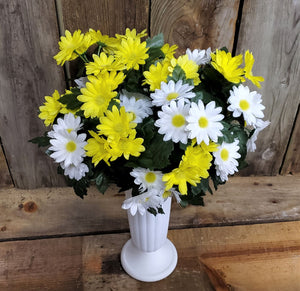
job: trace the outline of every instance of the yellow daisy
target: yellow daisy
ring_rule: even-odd
[[[248,49],[245,53],[245,69],[244,67],[245,77],[248,79],[256,86],[259,88],[261,88],[260,82],[263,82],[264,80],[264,78],[260,76],[253,76],[252,70],[254,62],[255,61],[252,53],[248,52],[250,51]]]
[[[132,122],[133,118],[133,114],[125,111],[125,107],[121,107],[119,111],[116,105],[112,106],[112,111],[107,110],[104,116],[100,118],[100,123],[97,127],[100,134],[107,136],[109,141],[114,140],[118,141],[122,138],[128,137],[133,130],[135,132],[134,128],[135,128],[137,124]]]
[[[216,53],[212,53],[211,56],[212,60],[211,62],[212,66],[224,76],[229,82],[236,83],[244,82],[245,80],[243,77],[244,73],[244,69],[238,67],[243,63],[243,57],[244,56],[240,55],[233,57],[232,56],[230,52],[226,53],[225,51],[221,50],[216,50]]]
[[[189,59],[188,55],[184,55],[182,56],[181,56],[177,59],[173,58],[171,61],[171,67],[169,67],[170,72],[172,72],[176,65],[178,65],[182,68],[185,73],[186,77],[186,79],[192,79],[194,83],[195,86],[197,86],[200,82],[198,71],[199,66],[193,61]]]
[[[160,89],[161,85],[161,82],[166,82],[169,74],[169,63],[167,62],[162,63],[158,62],[156,65],[152,64],[149,68],[149,71],[144,71],[144,77],[146,78],[143,84],[143,85],[148,84],[150,85],[150,91],[155,91],[156,89]]]
[[[178,47],[179,46],[175,45],[170,46],[167,42],[166,44],[164,44],[162,48],[161,49],[161,50],[164,54],[165,55],[165,59],[170,60],[173,58],[176,51]]]
[[[82,95],[77,96],[78,100],[84,103],[81,108],[84,112],[86,118],[90,117],[93,118],[102,116],[105,111],[106,111],[109,104],[112,98],[114,98],[117,94],[117,92],[112,91],[110,83],[106,79],[94,77],[93,75],[88,77],[89,82],[86,83],[86,88],[82,88],[81,91]]]
[[[134,39],[130,37],[130,38],[126,39],[122,39],[121,43],[118,47],[118,49],[115,53],[117,59],[118,59],[125,65],[126,65],[127,70],[132,69],[137,70],[139,69],[139,65],[141,65],[145,64],[145,60],[150,56],[147,54],[148,48],[146,48],[146,42],[140,42],[140,39]]]
[[[96,167],[99,162],[103,160],[104,161],[110,166],[109,159],[111,158],[110,149],[107,140],[92,131],[89,131],[89,133],[93,137],[87,140],[87,144],[84,148],[86,152],[86,156],[91,157],[92,157],[92,162]]]
[[[141,144],[144,142],[143,138],[136,138],[135,135],[136,135],[135,131],[132,131],[128,137],[119,139],[118,141],[113,140],[110,144],[110,145],[112,149],[112,156],[111,161],[115,160],[117,158],[122,156],[123,155],[125,159],[129,159],[130,155],[137,157],[140,156],[141,152],[145,151],[145,147]]]
[[[41,106],[39,107],[40,113],[38,116],[40,119],[44,120],[44,124],[47,126],[51,125],[54,121],[57,116],[57,115],[63,107],[63,104],[62,104],[58,101],[60,97],[60,95],[57,90],[55,90],[52,96],[45,96],[45,98],[46,102]]]
[[[65,61],[75,60],[78,56],[82,54],[87,50],[91,43],[91,39],[89,35],[85,35],[81,33],[81,30],[76,30],[73,34],[73,36],[67,29],[65,32],[65,36],[61,36],[59,43],[59,47],[60,51],[57,55],[54,56],[54,58],[57,62],[58,65],[64,65]]]
[[[116,34],[116,38],[119,39],[126,39],[130,38],[135,39],[141,39],[143,37],[147,36],[147,32],[146,32],[147,30],[145,29],[141,32],[137,34],[136,29],[131,30],[128,28],[126,28],[126,32],[125,35],[122,35]]]

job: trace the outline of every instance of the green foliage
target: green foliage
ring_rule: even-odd
[[[38,145],[38,147],[45,147],[50,146],[50,139],[47,134],[47,132],[45,132],[43,136],[32,138],[34,139],[29,140],[29,142],[33,143]]]
[[[72,110],[76,110],[80,108],[83,103],[78,100],[77,97],[81,94],[80,89],[76,88],[72,88],[70,89],[71,93],[67,93],[63,95],[59,98],[59,102],[66,105],[67,109]]]

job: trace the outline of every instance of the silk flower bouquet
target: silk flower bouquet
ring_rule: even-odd
[[[75,61],[78,67],[78,76],[74,84],[61,95],[56,89],[52,96],[46,96],[44,104],[39,108],[39,117],[48,128],[44,135],[30,140],[38,145],[47,147],[46,153],[58,163],[58,172],[64,174],[77,195],[83,198],[91,184],[95,184],[99,191],[104,193],[112,182],[117,184],[121,191],[132,189],[132,196],[124,201],[122,208],[129,209],[133,216],[138,212],[143,215],[147,210],[155,215],[163,212],[161,205],[172,194],[183,207],[189,204],[204,205],[203,196],[208,192],[213,193],[210,184],[217,190],[219,184],[224,184],[228,177],[247,165],[245,160],[247,153],[256,149],[255,143],[258,133],[268,125],[270,121],[263,121],[264,115],[261,95],[255,91],[251,91],[244,83],[247,79],[259,88],[263,78],[252,74],[254,56],[247,50],[244,55],[233,56],[224,48],[211,52],[210,48],[206,50],[186,50],[186,54],[175,57],[177,46],[165,44],[162,34],[143,40],[147,37],[146,30],[139,33],[134,30],[126,29],[125,35],[116,34],[114,38],[91,29],[83,34],[79,29],[72,34],[68,31],[59,39],[59,53],[53,57],[61,67],[68,61]]]

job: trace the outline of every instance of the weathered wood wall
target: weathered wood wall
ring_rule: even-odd
[[[266,106],[265,115],[271,122],[257,143],[257,151],[249,157],[250,167],[243,172],[244,175],[273,175],[300,172],[299,155],[299,120],[297,113],[300,98],[299,94],[300,56],[298,35],[300,30],[300,0],[286,0],[283,5],[282,0],[232,0],[200,0],[196,1],[176,0],[93,0],[89,1],[67,0],[32,1],[28,0],[0,0],[0,35],[1,39],[0,46],[2,53],[0,57],[0,135],[6,158],[0,147],[0,186],[15,186],[21,188],[34,188],[44,186],[60,186],[65,184],[56,173],[55,165],[41,150],[27,141],[31,138],[40,135],[44,132],[43,123],[37,118],[37,109],[42,104],[45,95],[51,95],[56,88],[62,93],[65,86],[63,69],[57,66],[52,57],[57,53],[59,36],[64,29],[85,31],[89,28],[99,29],[105,34],[123,33],[127,27],[139,30],[146,28],[151,36],[162,31],[167,42],[178,44],[181,52],[188,48],[206,48],[210,46],[214,49],[226,45],[231,51],[237,42],[236,53],[242,53],[247,49],[252,51],[256,59],[254,71],[266,77],[261,92]],[[240,30],[236,30],[236,23],[240,24]],[[239,6],[243,4],[240,14]],[[11,174],[11,178],[6,177]]]

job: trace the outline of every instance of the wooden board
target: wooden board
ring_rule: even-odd
[[[4,153],[2,149],[1,142],[1,138],[0,141],[0,188],[3,187],[13,187],[13,184],[9,171],[6,161]]]
[[[299,22],[300,6],[299,1],[286,0],[283,5],[282,1],[265,0],[267,1],[254,0],[252,1],[244,1],[242,19],[238,41],[237,53],[242,53],[248,49],[253,52],[256,61],[254,65],[254,75],[258,74],[265,77],[265,81],[260,92],[262,95],[263,103],[266,107],[265,111],[265,118],[270,120],[271,124],[259,137],[256,152],[248,156],[251,166],[243,172],[245,176],[250,174],[259,175],[275,175],[279,173],[288,144],[290,136],[300,101],[300,97],[299,93],[300,87],[299,79],[300,71],[300,52],[299,39],[300,27]]]
[[[238,13],[239,1],[235,0],[215,1],[200,0],[188,1],[182,0],[178,1],[166,0],[167,1],[153,0],[151,3],[151,34],[154,35],[163,31],[166,42],[179,45],[179,54],[185,53],[186,48],[195,49],[206,49],[211,46],[213,50],[225,46],[230,50],[232,50],[235,32],[235,25]]]
[[[75,0],[59,0],[61,7],[63,24],[64,28],[73,31],[79,29],[84,32],[92,28],[96,30],[100,30],[103,34],[107,34],[111,36],[115,36],[115,33],[124,34],[127,27],[131,29],[136,28],[138,32],[148,28],[149,6],[149,1],[145,0],[104,0],[100,1],[94,0],[87,1]]]
[[[290,141],[283,165],[281,173],[284,174],[299,174],[300,172],[300,114],[299,111],[296,119],[295,124]]]
[[[53,163],[36,145],[31,144],[27,140],[44,134],[45,129],[42,121],[38,119],[38,108],[44,101],[44,96],[52,94],[56,88],[62,93],[63,83],[62,70],[58,67],[52,57],[57,53],[58,28],[57,27],[54,1],[34,1],[26,0],[22,1],[12,0],[1,2],[0,17],[1,30],[0,35],[0,49],[2,53],[0,59],[0,134],[5,153],[14,182],[17,187],[26,188],[47,186],[62,185],[60,177],[56,173],[56,168]]]
[[[122,269],[119,256],[123,245],[129,238],[129,233],[65,238],[57,238],[38,240],[6,242],[0,243],[0,289],[12,291],[17,290],[150,290],[227,290],[248,291],[299,290],[300,282],[300,240],[299,236],[300,222],[287,222],[268,224],[241,226],[219,227],[212,227],[195,229],[173,230],[169,231],[168,237],[176,246],[178,254],[178,263],[174,272],[164,280],[152,283],[143,283],[130,278]]]
[[[72,188],[46,188],[27,191],[18,189],[10,189],[0,190],[0,241],[14,239],[47,237],[61,235],[95,234],[113,232],[128,231],[127,213],[121,207],[124,197],[124,193],[118,193],[117,187],[111,187],[106,195],[101,194],[94,188],[90,189],[87,197],[82,200],[74,194]],[[220,187],[218,191],[205,197],[205,207],[190,206],[183,209],[173,200],[170,223],[170,229],[212,226],[218,226],[283,221],[300,220],[300,198],[299,194],[300,182],[300,176],[280,176],[276,177],[234,177],[227,184]]]

